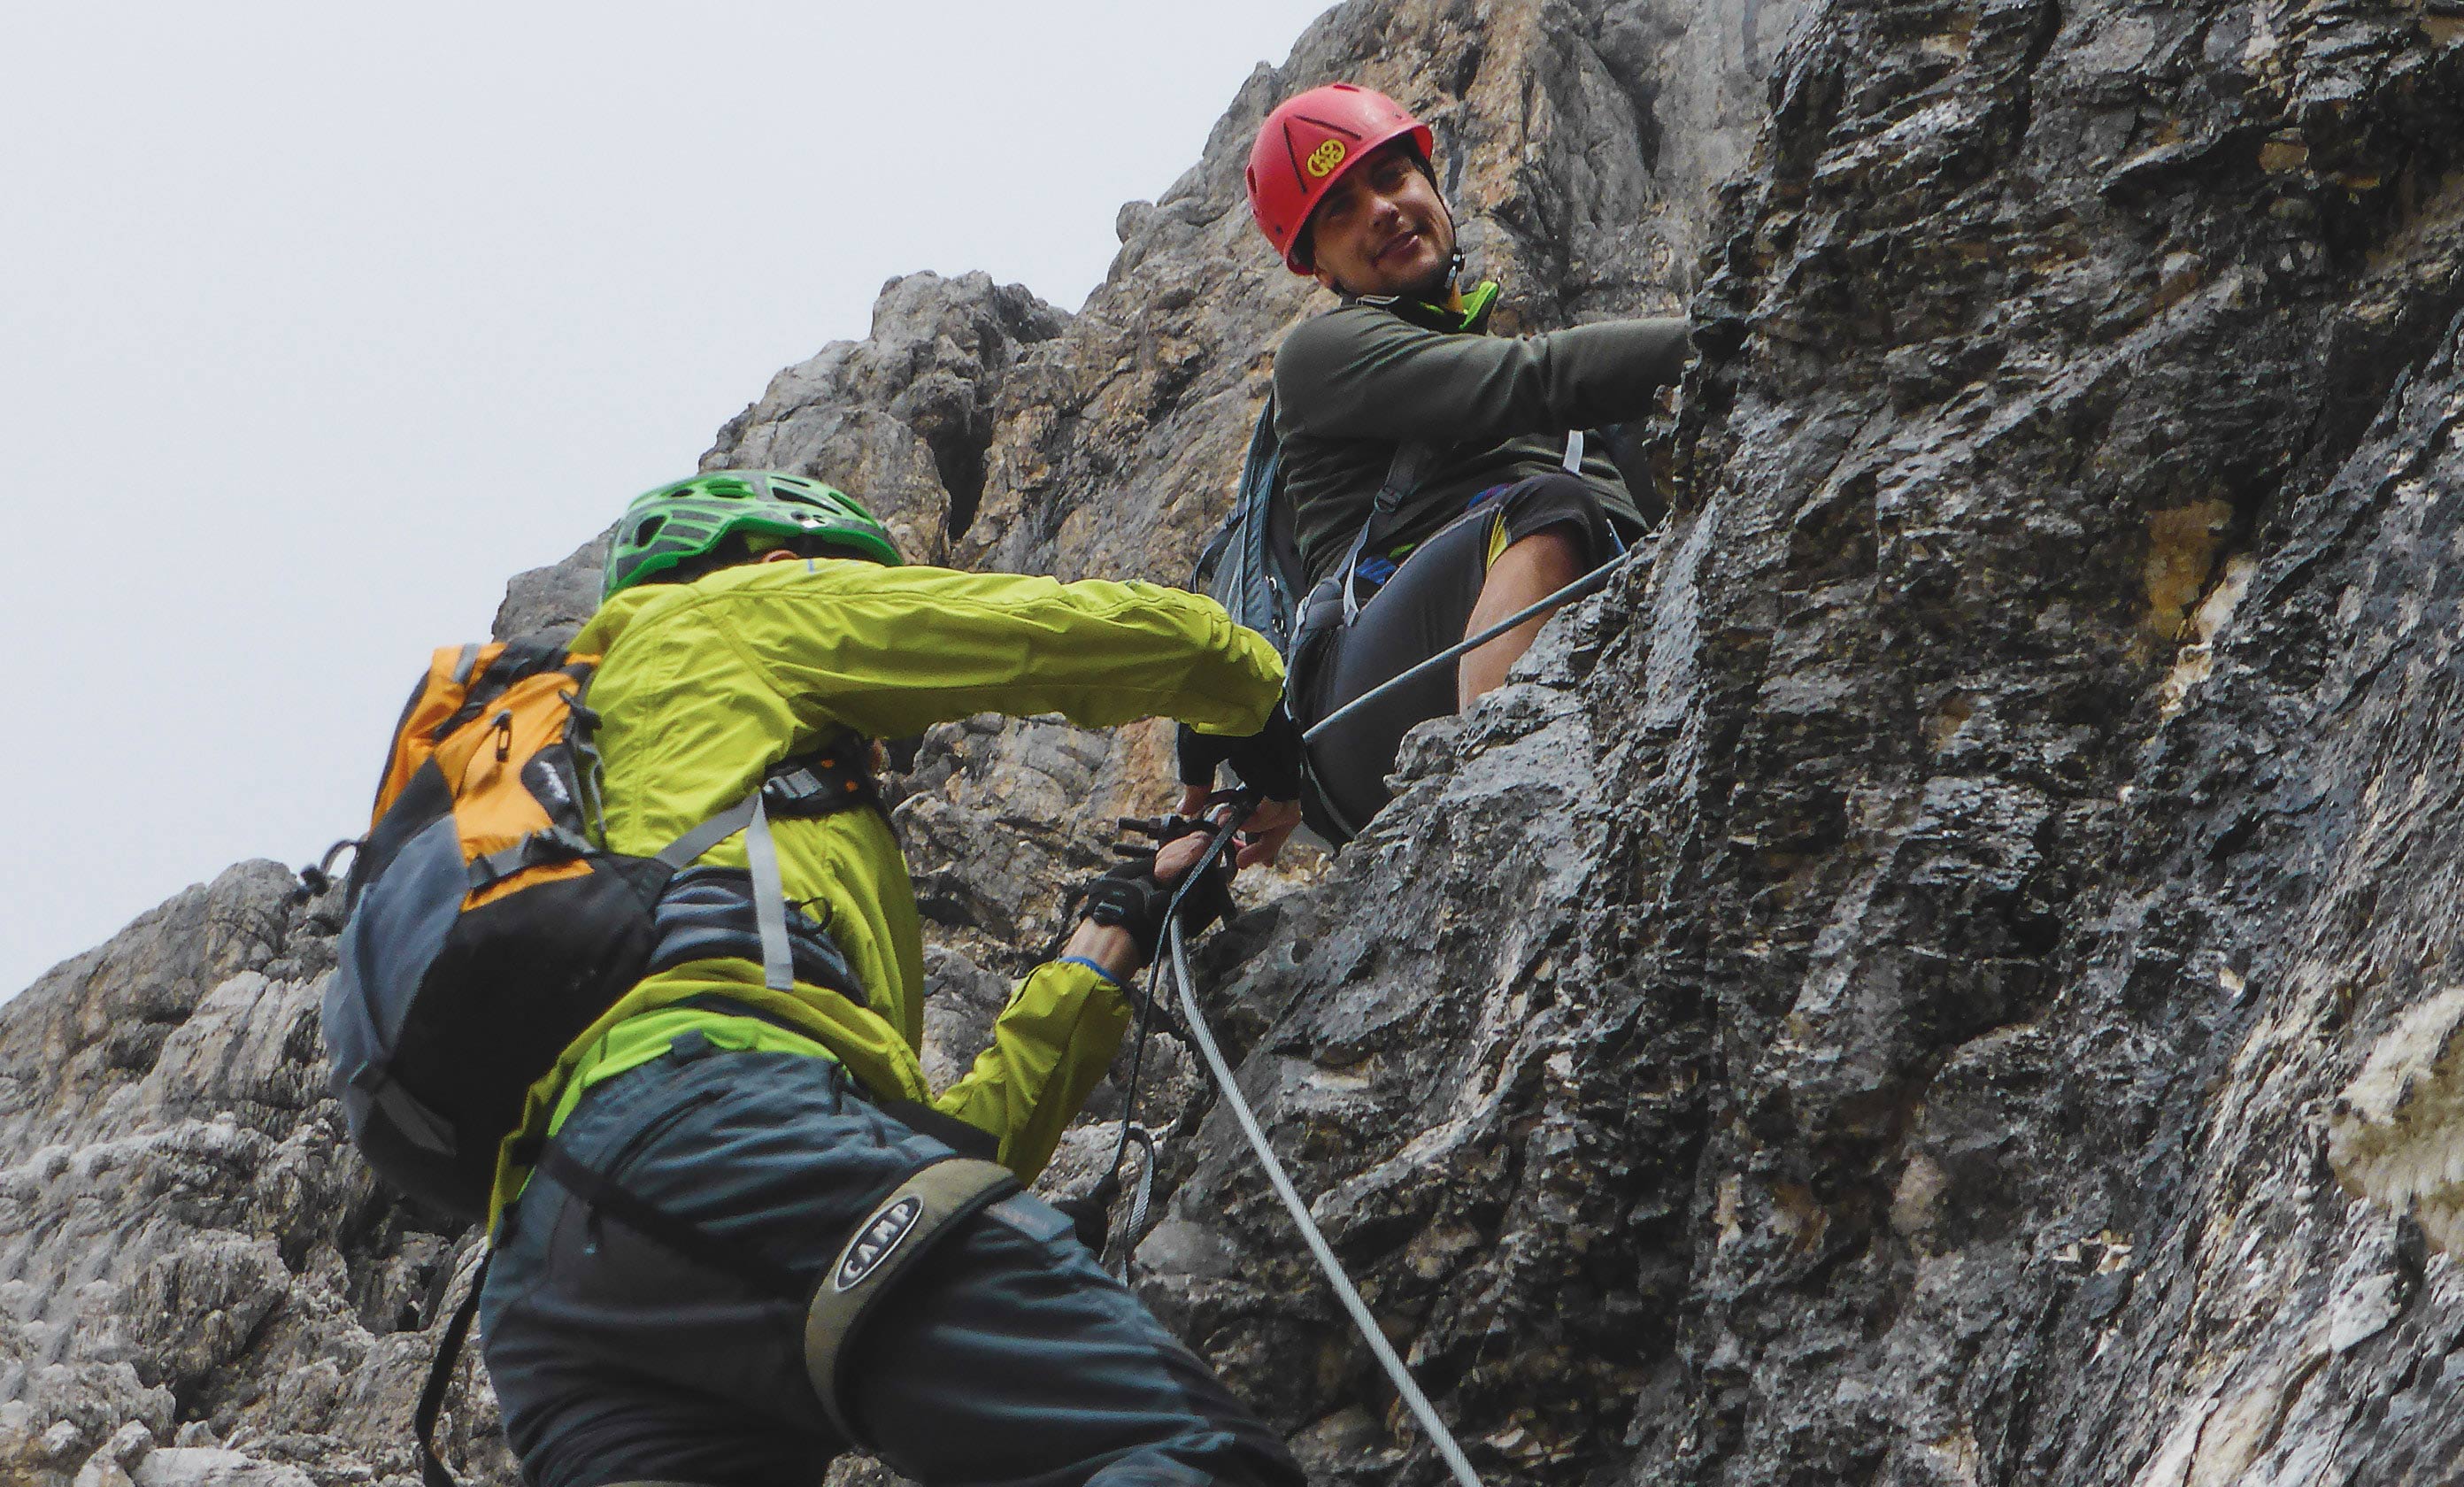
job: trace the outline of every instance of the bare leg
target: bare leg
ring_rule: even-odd
[[[1466,623],[1464,636],[1473,634],[1578,579],[1583,573],[1583,551],[1573,529],[1562,524],[1540,530],[1510,544],[1488,568],[1486,581]],[[1463,707],[1502,683],[1512,664],[1527,652],[1549,614],[1541,614],[1463,655],[1458,666],[1458,707]]]

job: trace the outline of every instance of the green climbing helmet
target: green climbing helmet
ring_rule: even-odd
[[[715,471],[659,487],[633,499],[617,527],[604,569],[603,599],[711,552],[732,536],[758,534],[841,546],[884,565],[898,566],[904,561],[886,528],[860,502],[825,483],[796,475],[770,471]]]

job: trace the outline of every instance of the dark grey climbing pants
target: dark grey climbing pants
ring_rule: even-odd
[[[1341,621],[1341,592],[1331,578],[1309,594],[1295,653],[1295,714],[1304,728],[1461,640],[1486,581],[1492,539],[1505,545],[1558,524],[1576,527],[1591,568],[1616,555],[1617,536],[1591,487],[1574,476],[1552,472],[1484,493],[1463,515],[1411,550],[1346,628]],[[1458,665],[1448,663],[1372,702],[1310,744],[1311,772],[1323,802],[1312,802],[1311,827],[1337,843],[1361,828],[1392,798],[1384,784],[1405,732],[1421,722],[1458,710]]]
[[[960,1222],[881,1298],[839,1365],[846,1412],[869,1454],[928,1487],[943,1484],[1296,1484],[1303,1476],[1276,1438],[1085,1251],[1056,1210],[1020,1193]],[[814,1487],[830,1458],[851,1448],[819,1403],[804,1364],[804,1310],[679,1255],[584,1204],[539,1174],[506,1218],[481,1302],[485,1356],[512,1443],[535,1487],[593,1487],[643,1479],[744,1487]],[[559,1134],[566,1150],[649,1203],[818,1280],[877,1199],[950,1148],[874,1109],[833,1061],[792,1054],[725,1052],[690,1033],[668,1054],[592,1090]]]

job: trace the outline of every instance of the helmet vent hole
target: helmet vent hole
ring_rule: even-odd
[[[635,529],[632,540],[636,546],[648,544],[668,520],[663,516],[652,516],[642,522]]]

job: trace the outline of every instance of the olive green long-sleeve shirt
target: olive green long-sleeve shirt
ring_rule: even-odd
[[[1448,453],[1410,495],[1377,545],[1385,552],[1417,544],[1457,516],[1479,492],[1559,468],[1567,431],[1626,421],[1645,411],[1657,388],[1678,381],[1690,351],[1683,319],[1642,319],[1599,322],[1540,335],[1503,338],[1485,331],[1496,287],[1484,284],[1461,313],[1424,304],[1351,301],[1294,329],[1276,354],[1275,420],[1300,550],[1311,583],[1333,571],[1366,521],[1399,443],[1416,440],[1447,447]],[[1587,448],[1580,472],[1612,515],[1638,525],[1642,520],[1606,451]]]

